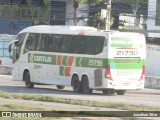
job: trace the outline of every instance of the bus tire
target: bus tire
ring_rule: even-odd
[[[64,89],[66,87],[61,85],[56,85],[57,89]]]
[[[118,90],[115,92],[119,95],[124,95],[126,91],[124,90]]]
[[[102,91],[104,95],[115,94],[115,90],[105,89],[102,90]]]
[[[30,80],[30,76],[29,72],[26,72],[24,76],[25,86],[28,88],[33,88],[34,86],[34,85]]]
[[[77,75],[75,75],[72,80],[73,91],[76,93],[80,93],[82,90],[81,85],[81,81],[80,83],[79,79]]]
[[[86,75],[84,78],[83,76],[82,83],[82,92],[85,94],[91,94],[92,93],[92,89],[89,88],[89,84],[88,77]]]

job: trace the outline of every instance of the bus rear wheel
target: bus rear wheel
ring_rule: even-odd
[[[73,77],[72,81],[73,91],[76,93],[80,93],[82,90],[81,85],[81,81],[80,83],[79,79],[77,75]]]
[[[30,80],[30,76],[29,72],[26,72],[24,76],[25,86],[28,88],[33,88],[34,86],[34,85]]]
[[[124,95],[126,91],[127,90],[118,90],[115,92],[119,95]]]
[[[89,88],[89,84],[88,77],[86,75],[82,80],[82,92],[85,94],[91,94],[92,93],[92,89]]]
[[[56,85],[57,89],[64,89],[66,87],[61,85]]]
[[[104,95],[115,94],[115,90],[103,89],[102,91]]]

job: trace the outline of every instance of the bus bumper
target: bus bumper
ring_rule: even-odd
[[[138,81],[115,81],[106,79],[105,81],[106,83],[104,87],[105,88],[118,90],[122,89],[121,90],[123,89],[124,90],[133,90],[140,89],[144,89],[144,80]]]

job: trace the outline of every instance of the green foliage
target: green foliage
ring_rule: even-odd
[[[35,7],[31,5],[18,5],[14,4],[16,5],[0,5],[0,18],[5,18],[9,19],[7,18],[14,19],[26,19],[37,20],[41,21],[49,19],[49,8],[47,7]]]
[[[88,25],[91,26],[95,27],[99,29],[105,29],[106,19],[105,18],[101,18],[100,14],[102,13],[99,12],[93,16],[94,17],[88,20]],[[110,20],[110,26],[112,26],[114,22],[115,19],[112,17]]]
[[[92,26],[95,27],[99,29],[105,29],[105,19],[101,19],[100,16],[100,12],[99,12],[92,17],[94,18],[89,19],[88,22],[88,26]]]
[[[110,108],[129,110],[133,110],[137,111],[135,110],[142,111],[160,111],[160,106],[155,106],[157,107],[152,106],[138,105],[132,105],[125,103],[108,102],[99,102],[87,100],[77,100],[65,98],[60,98],[53,96],[41,95],[25,94],[13,94],[5,92],[0,91],[0,97],[5,98],[15,99],[28,100],[39,101],[48,102],[63,103],[68,104],[81,105],[93,107],[99,107]],[[4,107],[9,107],[14,109],[15,108],[20,108],[23,106],[19,106],[15,105],[17,106],[11,104],[10,106],[10,104]]]
[[[45,5],[48,6],[51,0],[43,0]]]

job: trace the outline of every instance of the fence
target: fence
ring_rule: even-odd
[[[10,55],[8,51],[8,46],[10,41],[14,40],[16,36],[15,35],[1,34],[0,35],[0,74],[11,74],[11,72],[12,66],[11,68],[12,64],[12,59],[8,59],[10,58]]]
[[[37,23],[37,21],[43,23],[44,21],[47,22],[49,21],[49,7],[42,6],[40,7],[29,5],[10,4],[9,4],[0,4],[0,34],[10,34],[15,35],[21,30],[27,27],[35,24],[35,20]]]
[[[15,35],[14,35],[0,34],[0,58],[9,58],[10,56],[8,50],[8,48],[9,42],[15,39]]]

